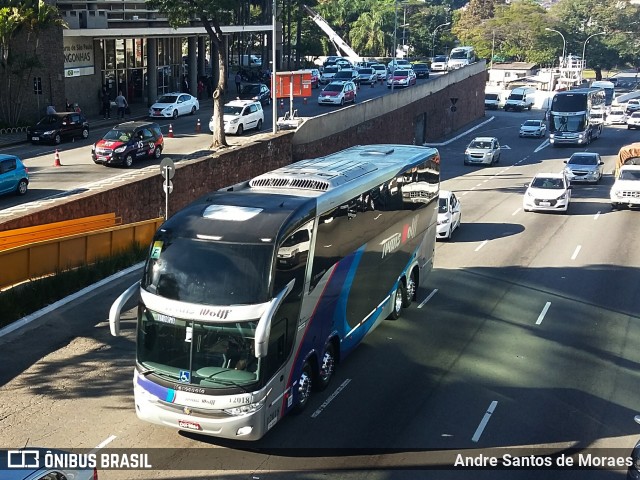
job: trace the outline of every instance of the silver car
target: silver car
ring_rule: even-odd
[[[598,183],[602,177],[604,164],[599,153],[593,152],[577,152],[572,154],[569,160],[565,160],[566,165],[564,170],[570,182],[577,182]]]
[[[519,133],[519,137],[534,137],[541,138],[545,136],[546,132],[546,126],[543,121],[539,120],[527,120],[521,125]]]
[[[491,165],[499,162],[500,156],[500,145],[498,139],[494,137],[475,137],[467,147],[464,153],[464,165],[474,164]]]

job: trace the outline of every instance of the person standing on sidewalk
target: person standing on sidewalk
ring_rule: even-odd
[[[115,100],[118,108],[118,118],[124,120],[125,116],[125,112],[128,105],[127,101],[123,95],[121,90]]]
[[[240,94],[241,88],[242,76],[240,71],[236,72],[235,81],[237,94]]]
[[[103,87],[101,94],[102,107],[102,111],[104,119],[110,119],[111,111],[111,102],[109,96],[108,91],[106,87]]]

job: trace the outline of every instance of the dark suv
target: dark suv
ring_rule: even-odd
[[[332,81],[353,81],[357,85],[359,85],[360,81],[359,75],[357,71],[352,69],[343,69],[336,73],[332,79]]]
[[[152,157],[159,159],[162,153],[164,142],[163,136],[159,124],[141,121],[135,122],[131,121],[117,125],[92,147],[92,158],[95,163],[106,165],[123,165],[128,168],[138,159],[142,157]]]
[[[89,135],[89,124],[86,118],[81,113],[71,112],[50,114],[44,117],[35,125],[28,128],[27,133],[27,140],[36,143],[44,142],[59,145],[64,138],[71,138],[80,137],[86,139]]]

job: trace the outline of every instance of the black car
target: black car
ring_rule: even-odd
[[[244,84],[241,88],[240,94],[238,96],[239,99],[244,100],[252,100],[259,101],[263,105],[270,105],[271,101],[271,93],[267,85],[263,84],[255,83],[250,84]]]
[[[430,71],[429,66],[425,63],[413,63],[412,66],[417,78],[429,78]]]
[[[77,137],[86,139],[89,135],[89,123],[82,113],[70,112],[61,113],[49,114],[44,117],[34,126],[28,128],[27,133],[27,140],[33,143],[38,143],[42,142],[47,143],[60,144],[63,139],[75,138]]]
[[[122,165],[129,168],[138,158],[149,157],[160,158],[163,150],[164,140],[160,127],[157,123],[140,121],[118,124],[105,134],[103,138],[94,144],[91,152],[94,163],[106,165]]]

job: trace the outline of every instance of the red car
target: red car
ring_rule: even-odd
[[[130,168],[136,159],[148,157],[160,158],[163,150],[164,141],[160,126],[156,123],[140,121],[138,122],[127,122],[117,125],[111,130],[106,133],[104,137],[93,145],[91,154],[94,163],[106,165],[122,165]]]
[[[355,102],[356,98],[356,85],[351,81],[335,81],[328,84],[320,93],[318,97],[318,104],[321,105],[325,104],[342,105],[349,102]]]
[[[398,68],[392,73],[388,75],[387,82],[387,87],[391,89],[392,83],[394,87],[406,87],[416,84],[416,76],[415,72],[411,69],[404,69]]]

